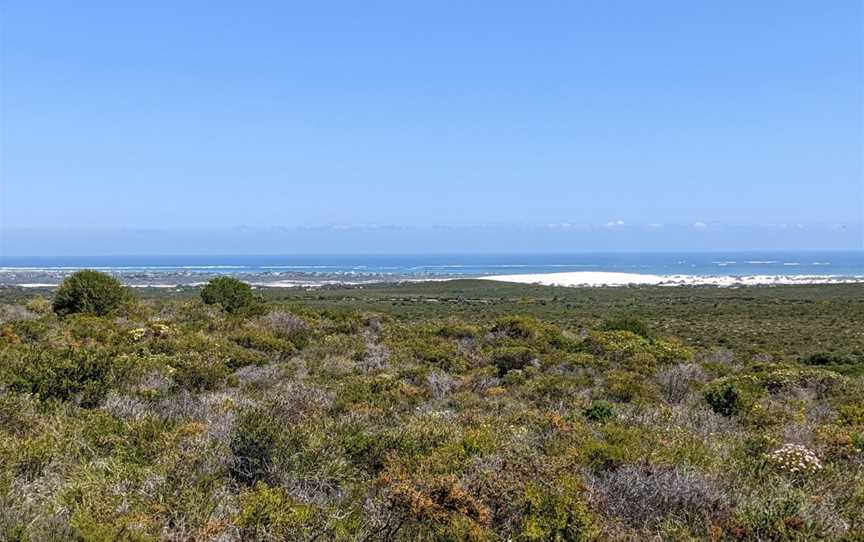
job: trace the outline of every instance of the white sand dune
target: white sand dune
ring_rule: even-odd
[[[674,286],[679,285],[708,285],[725,287],[736,286],[761,285],[820,284],[845,283],[857,283],[864,282],[864,275],[848,277],[821,275],[777,275],[727,276],[663,275],[609,272],[562,272],[560,273],[524,274],[488,276],[482,279],[495,281],[556,286],[609,286],[654,285]]]

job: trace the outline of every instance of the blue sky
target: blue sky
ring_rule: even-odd
[[[287,240],[305,247],[303,232],[322,227],[330,232],[321,249],[343,250],[340,232],[380,232],[381,227],[423,232],[416,237],[444,249],[478,228],[488,232],[478,245],[520,227],[552,249],[577,249],[629,230],[628,243],[608,242],[610,248],[730,248],[861,248],[864,171],[862,4],[858,0],[784,1],[350,2],[115,2],[55,2],[10,0],[2,6],[2,113],[0,131],[2,239],[6,252],[57,252],[67,237],[75,251],[95,253],[119,238],[115,249],[133,253],[155,248],[129,232],[158,232],[166,254],[181,249],[189,238],[207,239],[196,246],[220,253],[238,231],[291,231],[259,251],[283,251]],[[388,237],[375,233],[356,245],[377,253],[390,248]],[[705,229],[727,232],[708,242]],[[670,232],[679,231],[689,231],[686,242]]]

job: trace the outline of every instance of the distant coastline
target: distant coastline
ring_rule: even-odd
[[[258,287],[310,287],[478,278],[519,283],[571,286],[690,285],[732,286],[770,284],[811,284],[864,282],[864,251],[827,252],[801,251],[797,252],[650,253],[495,254],[385,255],[137,256],[10,258],[0,258],[0,285],[40,288],[57,286],[66,276],[79,269],[90,268],[108,272],[132,287],[195,287],[217,276],[230,275]]]

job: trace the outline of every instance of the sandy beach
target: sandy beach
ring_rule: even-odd
[[[482,277],[482,279],[506,282],[555,286],[586,286],[590,287],[605,286],[655,285],[674,286],[694,286],[701,285],[725,287],[761,285],[826,284],[855,283],[864,282],[864,275],[847,277],[823,275],[772,275],[726,276],[664,275],[607,272],[564,272],[560,273],[526,274],[501,275]]]

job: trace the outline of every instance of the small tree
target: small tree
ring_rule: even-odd
[[[119,308],[129,297],[128,293],[118,280],[107,274],[92,270],[83,270],[74,273],[65,279],[59,288],[53,302],[53,309],[59,316],[77,313],[86,313],[100,316],[105,315]]]
[[[201,297],[204,303],[209,305],[214,304],[220,304],[227,312],[234,312],[241,309],[249,307],[253,304],[255,300],[251,287],[247,284],[237,279],[230,277],[218,277],[209,281],[201,291]]]

